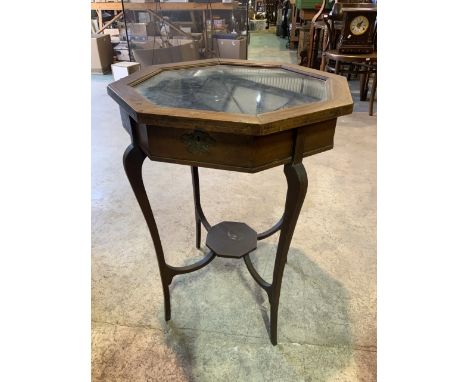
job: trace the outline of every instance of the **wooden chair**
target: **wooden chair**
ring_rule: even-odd
[[[359,75],[368,74],[376,73],[377,57],[377,53],[360,54],[340,53],[336,50],[331,50],[324,52],[324,71],[331,72],[339,75],[348,74],[355,74]]]
[[[325,71],[334,73],[340,75],[352,73],[360,76],[360,100],[364,102],[367,98],[369,79],[373,75],[373,80],[369,103],[369,115],[373,116],[373,105],[375,98],[377,82],[377,54],[376,52],[368,54],[342,54],[335,50],[331,50],[324,53],[325,61]]]
[[[325,7],[327,0],[323,0],[321,5],[319,9],[313,18],[311,22],[309,45],[307,53],[307,66],[313,68],[318,54],[318,52],[320,37],[324,35],[320,33],[325,30],[319,22],[322,18],[324,13]]]

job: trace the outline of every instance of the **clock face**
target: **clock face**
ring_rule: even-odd
[[[369,26],[369,21],[366,17],[361,15],[356,17],[351,21],[350,26],[350,30],[353,35],[357,35],[358,36],[363,34],[368,30]]]

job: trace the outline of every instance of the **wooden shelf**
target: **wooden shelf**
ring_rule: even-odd
[[[149,9],[156,11],[180,11],[187,10],[185,11],[202,10],[232,10],[238,8],[238,2],[230,3],[211,3],[211,5],[208,3],[170,3],[164,2],[162,3],[124,3],[125,10],[145,11]],[[119,2],[91,2],[91,10],[99,10],[122,11],[122,4]]]
[[[106,3],[98,2],[100,3],[91,2],[91,10],[101,11],[104,10],[110,10],[121,11],[122,9],[122,4],[119,2],[104,2]]]

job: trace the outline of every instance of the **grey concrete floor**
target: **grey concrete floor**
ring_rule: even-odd
[[[207,267],[195,273],[177,277],[172,284],[172,320],[166,323],[163,317],[163,300],[159,273],[149,233],[122,167],[122,155],[130,139],[121,126],[117,104],[106,95],[106,85],[113,80],[110,76],[93,75],[92,82],[92,377],[94,381],[376,381],[376,119],[361,111],[339,119],[333,150],[304,159],[309,179],[309,188],[292,243],[284,276],[279,313],[278,347],[271,346],[265,324],[269,313],[267,296],[251,278],[242,261],[217,258]],[[255,174],[242,174],[200,168],[202,202],[207,216],[212,224],[224,220],[244,221],[259,231],[268,228],[281,216],[287,186],[281,167]],[[146,161],[142,172],[159,226],[163,246],[169,262],[174,265],[188,264],[202,257],[206,249],[196,251],[190,171],[189,167]],[[278,234],[260,243],[253,255],[255,265],[264,278],[270,281]],[[280,45],[275,35],[257,37],[253,34],[250,57],[262,57],[262,45]],[[286,59],[290,52],[277,49],[276,59]]]

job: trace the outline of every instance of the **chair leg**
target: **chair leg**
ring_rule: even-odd
[[[347,75],[347,80],[350,81],[354,70],[355,70],[354,66],[352,63],[349,65],[349,69]]]
[[[360,83],[360,101],[366,101],[367,99],[368,88],[369,76],[369,72],[367,72],[361,74]]]
[[[373,114],[373,110],[375,97],[376,93],[377,81],[377,71],[374,76],[374,78],[371,90],[369,105],[369,115],[372,116]]]
[[[324,71],[326,72],[330,72],[330,66],[329,59],[327,55],[324,55],[323,59],[324,61]]]
[[[321,29],[317,28],[316,30],[315,28],[314,43],[314,48],[312,53],[312,57],[311,68],[316,68],[316,63],[318,55],[319,49],[320,40],[321,34]]]
[[[322,55],[320,67],[320,70],[323,71],[325,71],[325,60],[326,62],[325,56],[323,53]]]
[[[325,53],[328,47],[329,42],[328,41],[329,37],[328,32],[328,30],[325,30],[323,33],[322,48],[321,57],[320,70],[323,71],[325,70]]]
[[[309,34],[309,42],[307,56],[307,67],[312,67],[312,62],[313,60],[312,55],[313,57],[314,42],[315,30],[314,25],[311,25],[311,28]]]
[[[335,74],[339,75],[340,73],[340,63],[337,59],[335,62]]]

